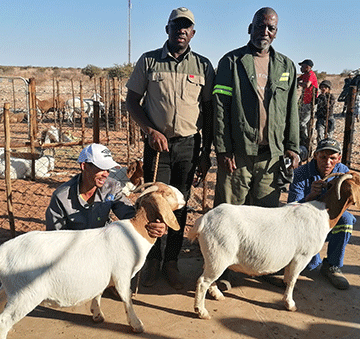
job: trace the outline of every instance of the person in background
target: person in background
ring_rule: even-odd
[[[315,115],[317,119],[316,123],[317,137],[317,143],[324,139],[327,133],[326,137],[331,138],[335,127],[335,120],[333,116],[333,111],[335,102],[335,98],[331,92],[331,83],[329,80],[325,80],[320,83],[319,87],[321,93],[317,99],[317,109]]]
[[[204,178],[210,166],[210,155],[212,139],[213,115],[211,96],[213,86],[214,72],[211,62],[206,58],[192,51],[189,44],[195,33],[195,21],[193,13],[185,7],[180,7],[172,11],[165,28],[168,38],[163,47],[143,54],[137,62],[134,70],[127,84],[128,91],[126,103],[131,116],[139,125],[146,136],[144,148],[144,182],[152,182],[158,154],[159,156],[156,180],[173,185],[183,193],[186,201],[190,198],[190,191],[197,165],[197,172],[200,177]],[[161,239],[157,240],[147,257],[147,267],[143,276],[142,284],[147,287],[152,286],[157,282],[162,263],[162,271],[170,286],[178,290],[183,288],[183,284],[178,267],[178,258],[182,244],[187,215],[187,206],[174,212],[181,228],[179,232],[169,229],[163,255],[161,245]],[[199,132],[202,128],[202,140]]]
[[[343,109],[341,114],[343,115],[341,116],[345,116],[347,108],[347,104],[346,95],[344,98],[343,94],[348,92],[349,87],[353,77],[354,77],[354,72],[350,71],[348,74],[348,77],[344,79],[344,85],[342,89],[342,93],[340,95],[338,99],[339,102],[343,101],[344,103]]]
[[[308,147],[309,141],[309,135],[308,131],[309,127],[309,123],[311,116],[311,110],[313,103],[313,88],[318,89],[318,83],[316,75],[312,70],[314,64],[311,59],[306,59],[299,63],[301,72],[303,73],[298,79],[298,86],[302,88],[302,93],[300,98],[299,111],[300,133],[300,145]],[[316,96],[317,98],[317,91]]]
[[[297,168],[294,172],[294,176],[293,183],[289,186],[288,203],[296,201],[300,203],[317,199],[323,192],[327,182],[333,178],[328,179],[325,183],[321,180],[332,173],[346,173],[349,171],[348,167],[341,163],[341,151],[340,144],[334,139],[328,138],[320,141],[314,154],[314,158],[308,163]],[[320,272],[326,277],[335,288],[344,290],[349,288],[349,283],[342,273],[341,268],[343,264],[346,246],[350,239],[352,232],[353,226],[356,220],[354,216],[349,212],[345,211],[334,228],[328,234],[326,241],[328,240],[327,257],[321,260],[319,253],[313,257],[306,269],[312,271],[320,268]]]
[[[122,192],[123,187],[119,181],[109,177],[109,170],[120,165],[113,160],[110,150],[104,145],[94,143],[87,146],[81,151],[77,161],[80,166],[81,172],[57,188],[52,195],[50,203],[46,211],[46,230],[81,230],[93,228],[103,227],[111,222],[110,213],[112,210],[118,219],[131,219],[135,214],[135,210],[130,201],[126,198]],[[155,223],[149,223],[146,227],[148,232],[151,237],[161,237],[166,232],[166,225],[159,221]]]
[[[299,161],[299,127],[297,102],[296,69],[294,63],[287,57],[275,51],[271,45],[277,35],[278,27],[278,16],[274,9],[265,6],[256,12],[248,29],[250,40],[247,45],[234,50],[227,53],[219,62],[213,94],[214,100],[214,142],[218,166],[214,206],[224,203],[241,205],[246,203],[266,207],[277,207],[279,203],[280,189],[278,182],[283,157],[288,158],[292,168],[297,168]],[[229,271],[226,270],[220,280],[222,290],[232,287],[229,281]]]

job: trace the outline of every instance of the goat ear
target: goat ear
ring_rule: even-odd
[[[126,174],[128,178],[131,178],[134,173],[135,173],[137,166],[137,162],[135,161],[131,163],[127,170],[127,173]]]
[[[180,230],[180,227],[176,218],[169,204],[165,198],[158,194],[154,194],[153,197],[154,205],[160,217],[166,225],[176,231]]]
[[[360,187],[358,185],[354,184],[351,185],[351,189],[354,205],[355,203],[356,207],[360,208]]]

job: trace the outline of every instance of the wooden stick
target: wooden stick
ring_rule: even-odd
[[[156,155],[155,162],[154,174],[153,178],[153,182],[156,182],[157,173],[158,169],[159,160],[160,152],[158,151]],[[134,295],[134,297],[136,297],[138,292],[140,281],[141,273],[141,269],[137,274],[136,287]]]
[[[5,143],[5,149],[4,147],[5,154],[5,177],[6,187],[7,205],[10,227],[11,237],[14,238],[16,234],[15,229],[15,225],[13,212],[12,195],[11,179],[10,154],[10,131],[9,114],[10,104],[5,102],[4,107],[4,121]]]

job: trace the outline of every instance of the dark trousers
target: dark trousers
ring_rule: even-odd
[[[179,137],[168,139],[169,152],[161,152],[160,155],[156,180],[173,186],[179,189],[183,194],[186,202],[188,201],[196,167],[200,149],[201,138],[199,134],[188,137]],[[177,261],[182,245],[184,229],[186,224],[187,212],[187,207],[186,206],[174,212],[181,228],[178,232],[169,228],[164,253],[164,262],[172,260]],[[144,163],[143,165],[145,182],[152,182],[154,174],[156,156],[157,152],[151,148],[146,139],[144,151]],[[161,248],[162,238],[158,238],[148,255],[148,260],[155,259],[162,260],[162,253]]]

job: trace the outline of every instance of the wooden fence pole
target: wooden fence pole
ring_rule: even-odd
[[[9,114],[10,104],[5,102],[4,107],[4,122],[5,144],[4,150],[5,154],[5,177],[6,189],[7,205],[8,213],[10,228],[11,237],[14,238],[16,234],[15,229],[15,225],[13,212],[12,195],[11,177],[10,158],[10,131]]]
[[[84,110],[83,93],[83,89],[82,82],[80,79],[80,109],[81,119],[82,137],[82,146],[84,146],[85,134],[85,127]]]
[[[113,78],[113,84],[114,102],[114,108],[115,126],[115,131],[119,131],[120,122],[119,105],[119,83],[118,78]]]
[[[347,109],[346,113],[345,122],[344,138],[343,142],[342,163],[350,168],[351,162],[351,157],[353,140],[354,128],[354,116],[353,114],[357,89],[357,86],[350,86],[349,93],[346,98],[347,105]]]
[[[97,96],[97,86],[96,77],[94,77],[94,87],[95,99],[97,100],[98,99]]]
[[[60,95],[60,87],[59,80],[57,80],[56,83],[57,97],[56,108],[57,114],[59,117],[59,140],[62,141],[63,141],[62,139],[63,117],[63,113],[61,117],[61,113],[59,109]]]
[[[73,79],[71,79],[71,84],[72,94],[73,110],[72,114],[73,116],[73,132],[75,129],[75,109],[76,111],[75,102],[75,95],[74,88]]]
[[[105,87],[104,84],[106,79],[105,79],[102,77],[100,77],[99,80],[99,91],[101,99],[100,101],[104,102],[105,95],[104,88]]]
[[[55,127],[57,127],[57,113],[55,109],[55,99],[56,95],[55,82],[55,78],[53,78],[53,105],[54,111],[53,109],[54,119]]]
[[[106,140],[106,144],[109,144],[110,137],[109,136],[109,95],[107,83],[111,80],[105,79],[104,80],[104,91],[103,96],[104,94],[104,99],[105,119]]]
[[[14,79],[11,79],[12,83],[12,87],[13,101],[13,111],[15,114],[16,108],[16,101],[15,88]]]
[[[93,101],[93,142],[96,143],[100,143],[100,128],[99,124],[100,118],[100,114],[99,101]]]
[[[31,78],[30,80],[29,78],[29,100],[30,122],[30,147],[31,153],[33,156],[31,162],[31,180],[35,180],[35,144],[37,133],[37,121],[36,100],[36,93],[35,78]]]

